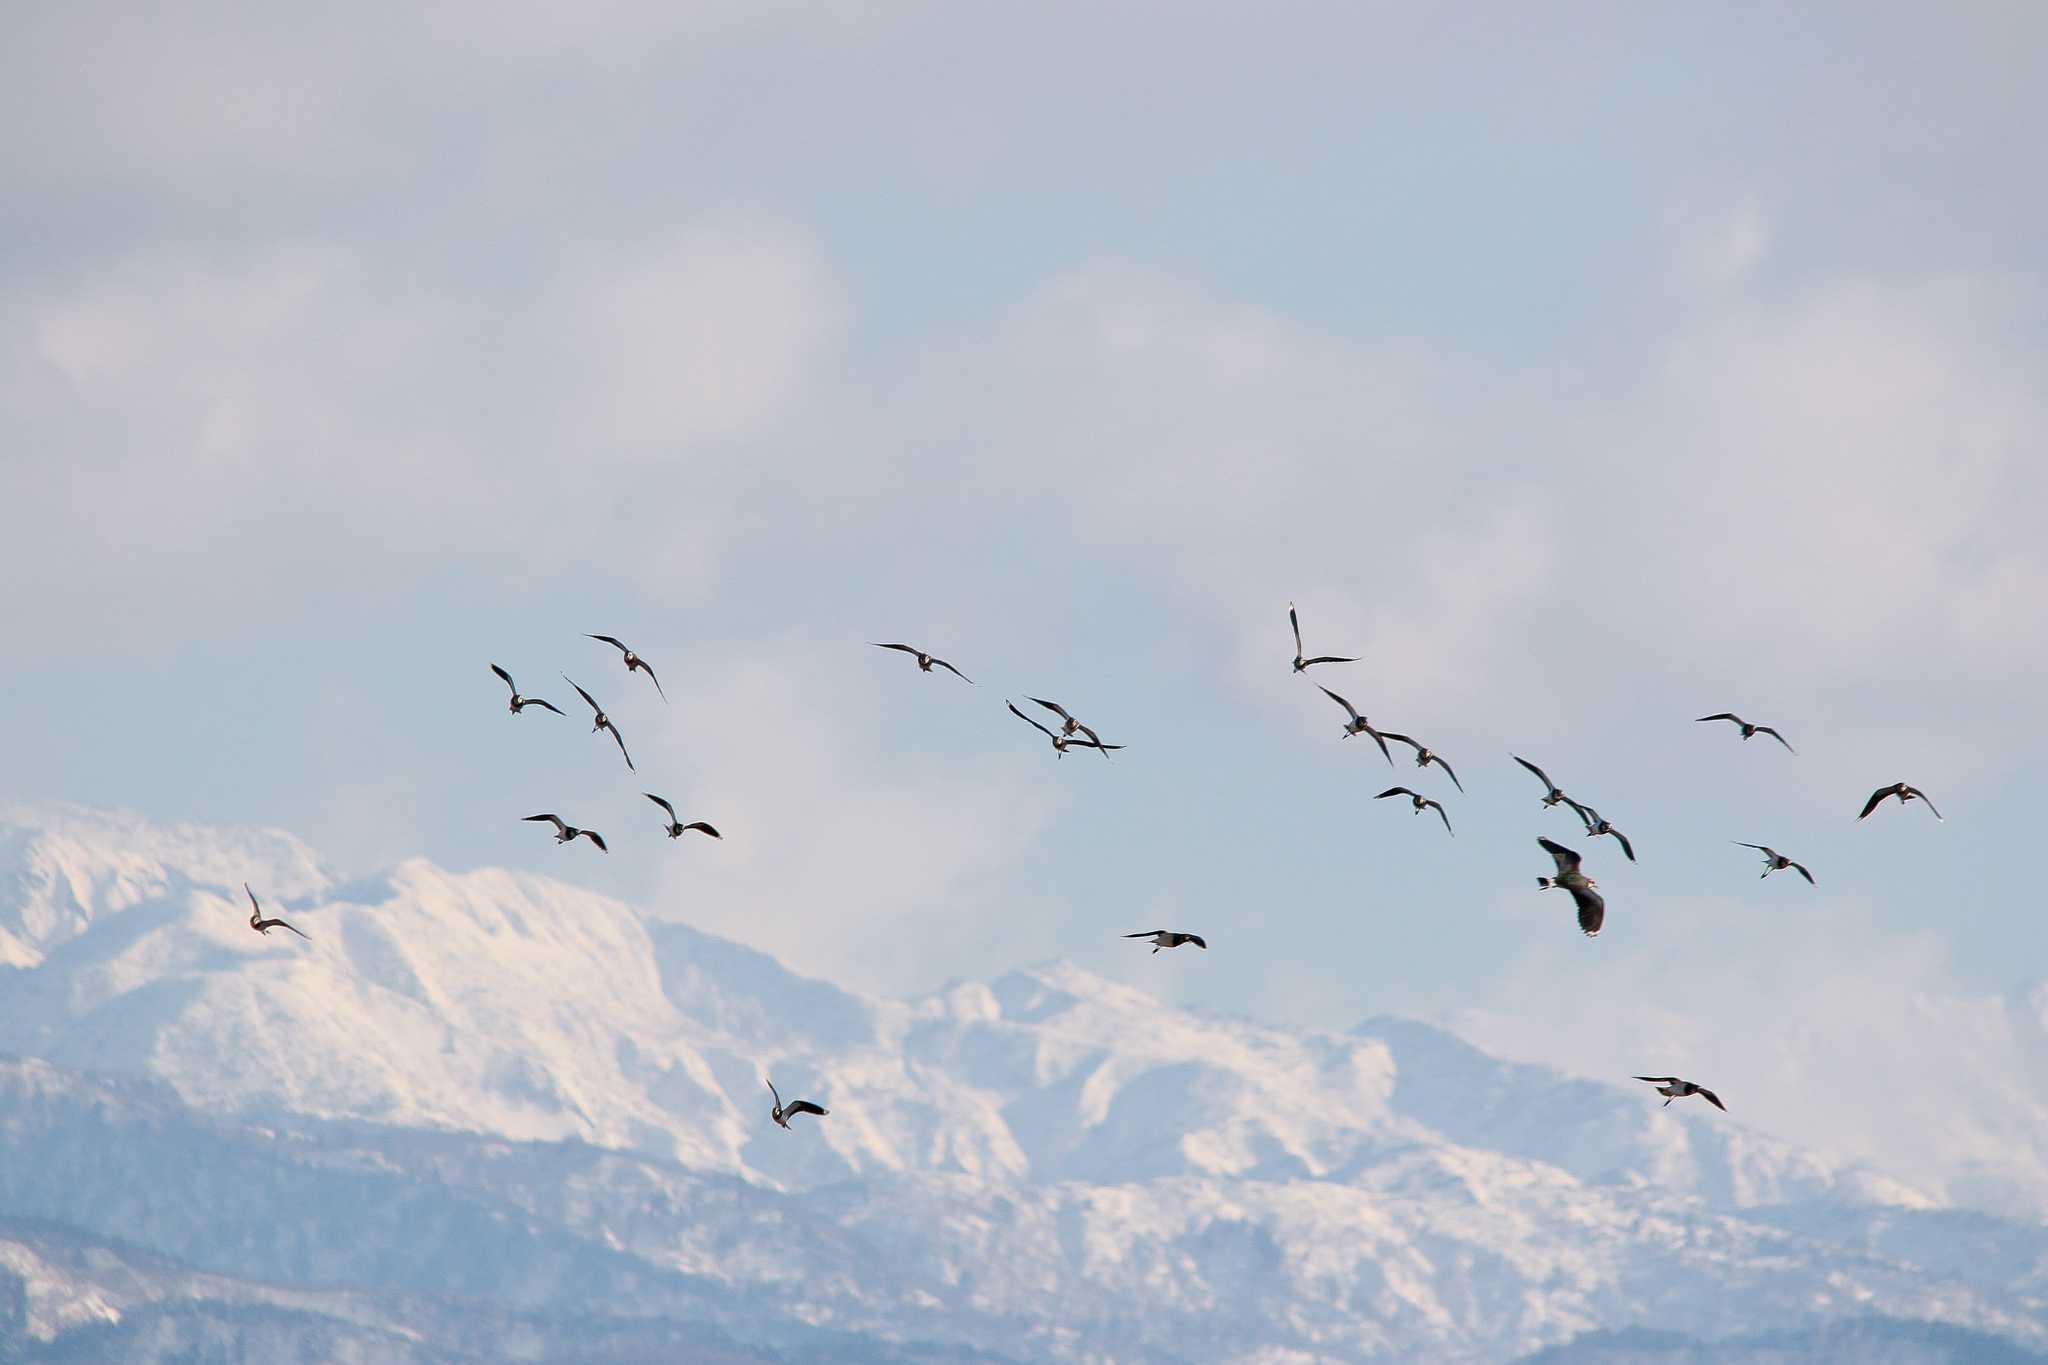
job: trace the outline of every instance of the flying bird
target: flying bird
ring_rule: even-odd
[[[1152,953],[1156,954],[1162,949],[1168,949],[1191,943],[1205,951],[1207,946],[1205,940],[1197,935],[1160,929],[1152,931],[1144,931],[1122,935],[1127,938],[1148,939],[1153,943]]]
[[[631,649],[618,639],[607,635],[587,634],[586,638],[591,638],[611,645],[622,652],[624,666],[631,672],[637,670],[646,671],[656,687],[659,695],[666,701],[665,693],[652,667]]]
[[[1695,723],[1725,720],[1732,722],[1739,727],[1742,739],[1746,741],[1759,733],[1770,735],[1790,752],[1797,753],[1778,731],[1769,726],[1751,724],[1732,713],[1723,712],[1697,718]]]
[[[672,839],[679,838],[684,832],[691,831],[701,832],[715,839],[722,839],[720,832],[707,822],[697,821],[686,824],[680,823],[672,805],[666,800],[652,793],[643,793],[646,797],[664,810],[670,819],[665,832]]]
[[[1748,847],[1761,852],[1765,855],[1765,870],[1759,877],[1767,877],[1771,872],[1788,868],[1795,870],[1811,884],[1814,884],[1814,879],[1807,868],[1766,846],[1752,844],[1741,841],[1731,841],[1739,846]]]
[[[1570,806],[1573,811],[1579,815],[1582,821],[1586,821],[1586,809],[1568,796],[1549,779],[1542,769],[1519,756],[1511,755],[1517,763],[1539,778],[1546,785],[1546,793],[1542,800],[1543,807],[1549,808],[1561,803]]]
[[[772,1118],[774,1122],[785,1129],[790,1129],[789,1118],[803,1113],[822,1117],[828,1115],[828,1110],[808,1100],[798,1100],[785,1105],[781,1102],[779,1094],[770,1079],[768,1083],[773,1099]]]
[[[1433,763],[1441,767],[1451,779],[1458,790],[1462,793],[1462,784],[1448,762],[1429,748],[1411,737],[1393,732],[1382,732],[1384,740],[1400,742],[1410,746],[1416,750],[1416,767],[1426,767]]]
[[[1426,808],[1435,808],[1449,833],[1454,834],[1444,808],[1440,802],[1427,798],[1403,786],[1396,786],[1378,794],[1374,799],[1384,799],[1390,797],[1404,795],[1410,798],[1414,814],[1419,814]]]
[[[946,669],[972,685],[973,680],[968,678],[950,663],[915,647],[898,643],[885,644],[876,642],[869,642],[876,647],[899,651],[913,655],[920,670],[929,673],[935,666]]]
[[[559,715],[564,714],[551,703],[537,697],[521,697],[510,674],[501,667],[492,662],[490,666],[492,672],[505,682],[511,692],[509,710],[517,716],[526,706],[537,706]]]
[[[1091,742],[1100,745],[1099,736],[1089,727],[1081,723],[1060,704],[1052,701],[1030,697],[1035,703],[1059,716],[1062,720],[1061,734],[1071,736],[1078,732],[1086,735]]]
[[[1636,862],[1629,840],[1596,810],[1590,807],[1583,807],[1582,814],[1588,836],[1595,837],[1610,835],[1615,838],[1623,849],[1628,861]]]
[[[253,905],[249,923],[251,928],[267,936],[272,928],[282,927],[310,941],[310,937],[286,921],[281,918],[262,918],[260,904],[245,881],[245,891]]]
[[[1656,1087],[1657,1093],[1666,1096],[1664,1107],[1668,1107],[1673,1099],[1695,1095],[1702,1097],[1719,1109],[1726,1113],[1726,1107],[1713,1092],[1695,1083],[1675,1077],[1635,1076],[1634,1079],[1651,1083]]]
[[[1604,899],[1595,891],[1596,882],[1580,870],[1581,856],[1576,852],[1547,838],[1539,837],[1538,842],[1553,858],[1557,871],[1556,877],[1538,877],[1539,888],[1563,887],[1570,893],[1577,907],[1579,927],[1587,937],[1597,936],[1604,921]]]
[[[551,822],[555,825],[557,832],[555,837],[558,844],[565,844],[580,836],[587,838],[602,851],[608,853],[608,848],[602,836],[593,830],[579,829],[564,822],[558,815],[551,813],[543,813],[521,818],[526,821]]]
[[[1350,718],[1343,731],[1347,738],[1363,732],[1371,735],[1391,766],[1391,755],[1386,743],[1386,737],[1371,727],[1365,717],[1361,716],[1347,700],[1326,687],[1319,687],[1325,694],[1344,708]]]
[[[1885,799],[1896,796],[1902,805],[1915,799],[1923,800],[1939,822],[1943,819],[1933,802],[1921,791],[1903,781],[1880,788],[1872,793],[1858,817],[1859,821],[1865,818]]]
[[[1022,712],[1006,699],[1006,706],[1011,713],[1031,725],[1049,738],[1057,755],[1062,757],[1069,747],[1095,748],[1101,750],[1122,749],[1123,745],[1106,745],[1095,739],[1082,739],[1068,732],[1057,732]]]
[[[614,739],[630,770],[636,770],[624,743],[622,736],[616,727],[591,695],[564,674],[565,680],[570,681],[572,686],[591,708],[594,714],[593,734],[600,731],[608,731]]]
[[[1289,617],[1296,645],[1296,650],[1292,666],[1293,672],[1300,673],[1312,665],[1334,662],[1353,662],[1358,660],[1344,656],[1320,656],[1312,658],[1305,658],[1302,644],[1297,612],[1290,602]]]

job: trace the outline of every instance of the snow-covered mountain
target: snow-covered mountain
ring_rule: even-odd
[[[480,1301],[543,1345],[562,1313],[694,1323],[736,1352],[766,1344],[822,1359],[952,1350],[1015,1359],[1511,1359],[1591,1333],[1648,1326],[1703,1338],[1811,1330],[1882,1315],[2048,1346],[2048,1228],[1955,1212],[1901,1181],[1760,1135],[1723,1116],[1488,1056],[1425,1024],[1378,1018],[1345,1035],[1286,1029],[1180,1009],[1062,963],[905,1000],[874,1000],[793,975],[765,956],[550,879],[495,870],[452,875],[416,859],[375,878],[342,882],[287,834],[152,824],[110,812],[17,804],[0,817],[0,1050],[26,1059],[0,1075],[6,1155],[0,1210],[178,1262],[151,1312],[305,1312],[360,1332],[434,1344],[434,1312],[392,1293]],[[24,1329],[48,1342],[128,1311],[104,1288],[44,1290]],[[766,1122],[769,1077],[833,1110],[786,1133]],[[313,937],[250,933],[242,880]],[[376,1301],[348,1319],[343,1289]],[[0,1266],[50,1262],[34,1247]]]

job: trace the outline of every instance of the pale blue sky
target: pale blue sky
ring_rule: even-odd
[[[2043,16],[2025,5],[1874,16],[1864,7],[1258,7],[1191,17],[1178,7],[676,6],[455,6],[336,20],[269,6],[200,26],[66,4],[21,13],[0,76],[0,564],[9,578],[5,790],[291,829],[352,871],[410,856],[555,870],[867,989],[910,990],[1063,954],[1215,1007],[1341,1026],[1382,1011],[1496,1014],[1494,1036],[1577,1070],[1609,1066],[1592,1037],[1731,1038],[1730,1069],[1772,1045],[1766,1007],[1837,1027],[1842,987],[1882,1012],[1906,991],[1993,992],[2048,972],[2029,849],[2048,657],[2048,482],[2042,458]],[[1311,649],[1367,658],[1312,675],[1452,758],[1469,794],[1338,738],[1339,712],[1288,668],[1287,601],[1300,602]],[[644,783],[575,720],[507,716],[489,660],[560,703],[564,668],[607,702],[633,746]],[[1542,833],[1584,846],[1613,908],[1597,945],[1536,889]],[[1129,751],[1057,762],[1001,705],[1028,692],[1065,701]],[[1547,812],[1508,751],[1529,755],[1636,839],[1639,867]],[[643,786],[728,829],[723,846],[665,844]],[[1163,922],[1209,934],[1210,954],[1144,959],[1112,936]],[[559,850],[517,817],[544,808],[606,831],[615,851]],[[1870,788],[1903,777],[1929,788],[1950,821],[1911,808],[1853,822]],[[1457,840],[1371,792],[1419,777],[1449,803]],[[1766,881],[1733,838],[1773,844],[1813,865],[1822,886]],[[1799,758],[1690,720],[1727,707],[1786,730]],[[661,668],[670,707],[580,631],[620,634]],[[983,683],[921,677],[875,639],[923,643]]]

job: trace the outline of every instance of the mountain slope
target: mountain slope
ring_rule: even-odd
[[[454,1297],[541,1322],[627,1303],[638,1316],[710,1326],[746,1348],[787,1346],[801,1331],[1026,1359],[1331,1358],[1503,1361],[1600,1330],[1652,1325],[1703,1339],[1887,1315],[2048,1345],[2048,1234],[2039,1226],[1957,1214],[1899,1181],[1754,1133],[1725,1116],[1493,1058],[1425,1024],[1376,1018],[1348,1035],[1283,1029],[1163,1005],[1141,992],[1058,963],[900,1001],[870,999],[788,973],[770,958],[549,879],[494,870],[450,875],[416,859],[372,880],[338,882],[296,841],[267,831],[158,830],[97,811],[4,807],[1,923],[22,963],[0,985],[0,1049],[43,1059],[0,1068],[0,1210],[139,1244],[209,1274],[316,1289]],[[834,1111],[785,1133],[766,1122],[767,1076]],[[251,934],[238,883],[245,877],[313,939]],[[197,1293],[160,1300],[162,1341],[208,1340],[220,1323],[171,1311]],[[417,1329],[434,1314],[414,1303],[361,1330]],[[333,1310],[248,1300],[264,1312]]]

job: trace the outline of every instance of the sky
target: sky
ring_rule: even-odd
[[[0,793],[288,828],[351,874],[414,857],[560,874],[866,991],[913,992],[1059,957],[1211,1009],[1336,1028],[1388,1011],[1453,1023],[1487,1045],[1573,1070],[1694,1072],[1785,1130],[1815,1079],[1786,1069],[1787,1036],[1822,1039],[1834,1065],[1880,1067],[1915,999],[2001,995],[2048,977],[2048,931],[2030,862],[2048,661],[2048,400],[2043,397],[2048,15],[2033,6],[1641,6],[685,5],[617,0],[583,5],[219,6],[180,15],[81,3],[23,6],[0,53],[0,569],[12,587],[0,647]],[[1451,759],[1467,791],[1345,738],[1318,681]],[[1537,835],[1581,847],[1611,906],[1598,941],[1576,935]],[[1058,759],[1002,703],[1055,698],[1126,750]],[[1508,756],[1526,755],[1631,836],[1641,862],[1580,834]],[[726,831],[723,843],[663,841],[647,790]],[[1857,824],[1868,792],[1902,778],[1927,789],[1948,819],[1893,806]],[[1150,957],[1116,936],[1162,925],[1204,933],[1212,950]],[[566,671],[619,721],[639,772],[580,719]],[[1444,798],[1457,834],[1372,794],[1399,781]],[[1726,709],[1783,729],[1798,755],[1692,718]],[[491,661],[571,714],[510,716]],[[621,636],[659,669],[667,703],[584,632]],[[1773,845],[1813,867],[1819,886],[1772,876],[1734,839]],[[607,834],[609,856],[519,821],[544,809]],[[930,648],[976,681],[924,675],[871,640]],[[1312,651],[1360,658],[1292,677],[1291,601]]]

